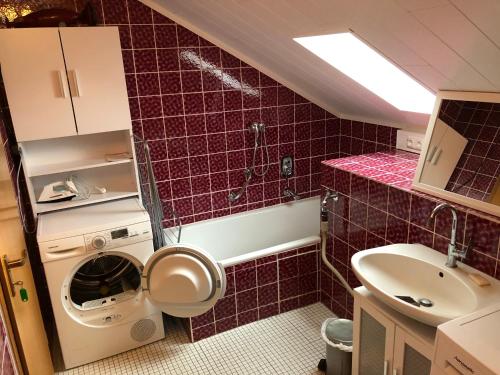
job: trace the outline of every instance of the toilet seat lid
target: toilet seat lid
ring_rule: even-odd
[[[223,268],[205,251],[192,245],[182,244],[176,244],[159,249],[148,260],[142,274],[142,288],[148,300],[169,315],[184,317],[196,316],[210,309],[223,294],[226,282]]]

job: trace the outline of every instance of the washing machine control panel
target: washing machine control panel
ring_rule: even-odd
[[[144,222],[116,228],[105,231],[90,233],[84,235],[86,247],[87,251],[102,251],[125,246],[127,245],[152,239],[152,230],[149,222]]]

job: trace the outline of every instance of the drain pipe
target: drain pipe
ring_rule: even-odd
[[[321,203],[321,221],[320,225],[321,239],[321,257],[326,266],[329,268],[340,281],[346,290],[354,297],[354,293],[353,290],[345,279],[340,273],[329,261],[326,256],[326,245],[328,238],[329,217],[328,213],[327,204],[329,200],[338,201],[338,193],[331,190],[327,189],[325,196]]]

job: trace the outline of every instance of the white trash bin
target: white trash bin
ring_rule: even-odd
[[[352,355],[353,321],[346,319],[330,318],[325,320],[321,328],[321,335],[326,344],[326,375],[351,375]]]

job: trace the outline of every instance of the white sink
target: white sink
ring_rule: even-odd
[[[432,326],[436,326],[447,321],[457,318],[492,304],[500,301],[500,281],[459,262],[457,269],[445,267],[446,256],[432,249],[420,244],[394,244],[359,252],[354,255],[351,260],[352,267],[357,277],[367,289],[383,302],[405,315]],[[416,306],[400,299],[395,296],[408,296],[416,300],[423,298],[430,300],[434,304],[430,307]],[[491,282],[489,286],[480,287],[467,276],[471,273],[479,274]]]

